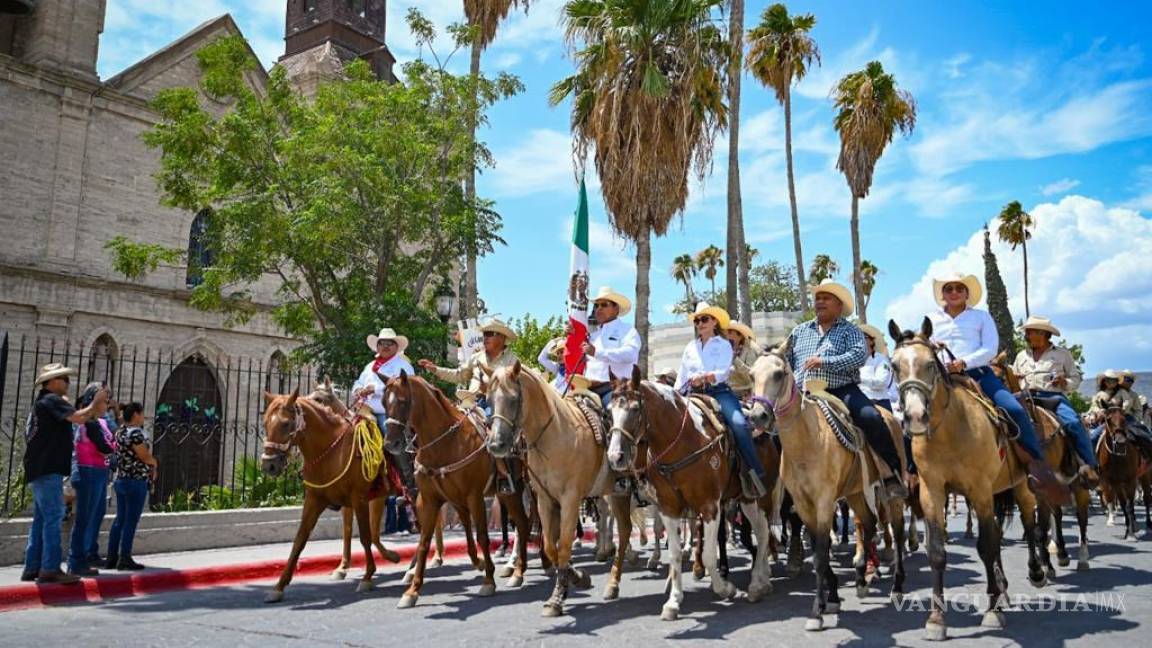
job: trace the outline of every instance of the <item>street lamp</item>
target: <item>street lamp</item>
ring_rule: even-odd
[[[452,315],[455,297],[455,294],[446,282],[442,282],[435,292],[435,309],[442,323],[447,324]]]

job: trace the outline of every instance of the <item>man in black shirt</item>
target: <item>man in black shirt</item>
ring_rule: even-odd
[[[62,558],[61,525],[64,513],[63,478],[70,474],[73,445],[72,423],[80,424],[91,418],[100,403],[107,398],[106,392],[101,391],[89,406],[78,411],[65,399],[71,379],[78,372],[59,363],[53,363],[43,367],[36,381],[41,387],[25,433],[26,446],[23,464],[26,483],[31,487],[34,500],[34,513],[27,546],[22,580],[43,583],[76,584],[80,578],[62,572],[60,568]]]

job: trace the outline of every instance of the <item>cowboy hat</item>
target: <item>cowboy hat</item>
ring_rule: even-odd
[[[1120,376],[1114,369],[1109,369],[1097,375],[1096,382],[1098,389],[1102,389],[1102,385],[1105,380],[1119,380]]]
[[[875,351],[884,355],[888,355],[888,350],[885,338],[882,332],[876,327],[866,324],[860,324],[858,327],[864,335],[873,340],[875,345]]]
[[[74,376],[78,375],[78,370],[67,367],[61,363],[52,363],[42,367],[41,372],[34,383],[41,385],[53,379],[65,376]]]
[[[504,336],[508,341],[514,341],[517,337],[516,333],[504,323],[498,319],[494,318],[479,328],[482,333],[489,332],[498,333]]]
[[[1135,375],[1133,371],[1129,369],[1126,369],[1119,372],[1120,377],[1126,379],[1131,379],[1134,383],[1135,379]]]
[[[1032,316],[1018,329],[1025,332],[1028,330],[1035,330],[1048,332],[1057,337],[1061,335],[1060,330],[1052,324],[1050,319],[1037,316]]]
[[[741,334],[746,341],[755,341],[755,336],[752,328],[738,321],[731,321],[727,330],[734,330]]]
[[[593,298],[592,302],[603,300],[610,301],[618,305],[620,310],[619,316],[625,316],[630,312],[632,305],[630,300],[626,297],[616,292],[610,286],[602,286],[599,290],[598,294]]]
[[[851,315],[854,311],[854,304],[851,293],[845,286],[831,279],[825,279],[815,286],[811,286],[810,290],[814,296],[820,293],[827,293],[838,299],[842,303],[843,307],[842,315],[846,317]]]
[[[408,337],[401,335],[397,335],[393,329],[389,328],[382,328],[378,335],[368,335],[366,339],[367,345],[373,352],[377,352],[377,345],[380,340],[391,340],[396,342],[398,346],[397,354],[403,354],[409,343]]]
[[[708,315],[716,319],[721,329],[727,329],[730,324],[730,316],[725,310],[719,307],[710,305],[706,302],[701,301],[697,305],[695,311],[688,316],[689,322],[694,322],[696,318],[702,315]]]
[[[979,303],[983,295],[983,290],[978,278],[974,275],[955,272],[940,278],[933,278],[933,291],[937,304],[944,305],[943,289],[945,285],[953,283],[960,283],[966,286],[968,294],[966,304],[971,307]]]
[[[670,366],[666,366],[656,375],[659,377],[671,377],[675,378],[678,374],[678,370],[675,368]]]

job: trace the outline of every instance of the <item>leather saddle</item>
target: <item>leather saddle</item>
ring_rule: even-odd
[[[598,446],[607,447],[607,436],[606,431],[610,429],[612,424],[609,411],[604,408],[600,396],[586,389],[575,389],[570,391],[565,398],[573,402],[577,407],[592,431],[595,440]]]
[[[1057,397],[1044,397],[1032,395],[1027,392],[1017,392],[1014,395],[1019,402],[1026,407],[1033,403],[1043,409],[1055,413],[1058,406],[1063,402],[1061,398]]]

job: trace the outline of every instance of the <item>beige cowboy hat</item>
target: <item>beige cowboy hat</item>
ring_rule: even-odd
[[[888,349],[884,335],[878,328],[867,324],[860,324],[859,328],[865,336],[873,340],[875,345],[875,351],[884,355],[888,355]]]
[[[377,352],[377,345],[380,340],[392,340],[396,342],[398,346],[398,355],[403,353],[410,342],[406,336],[396,334],[394,330],[390,328],[382,328],[378,334],[374,335],[368,335],[366,339],[367,345],[373,352]]]
[[[508,342],[515,340],[517,337],[516,333],[503,322],[500,320],[494,318],[479,328],[482,333],[489,332],[498,333],[504,335]]]
[[[597,294],[592,301],[606,300],[614,303],[618,305],[620,309],[619,316],[625,316],[630,312],[632,305],[631,301],[626,297],[616,292],[610,286],[602,286]]]
[[[1103,382],[1109,379],[1120,380],[1120,374],[1111,368],[1100,373],[1096,377],[1096,382],[1098,389],[1102,389]]]
[[[666,366],[656,375],[659,377],[670,377],[675,378],[678,374],[678,370],[675,368],[670,366]]]
[[[744,324],[738,321],[731,321],[728,327],[728,330],[734,330],[741,334],[746,341],[755,341],[755,335],[751,327]]]
[[[75,369],[67,367],[61,363],[52,363],[42,367],[41,372],[35,382],[38,386],[56,378],[66,376],[77,376],[79,372]]]
[[[821,293],[829,294],[838,299],[843,305],[843,309],[842,316],[846,317],[852,315],[854,311],[854,304],[852,295],[848,288],[832,279],[825,279],[815,286],[811,286],[810,290],[814,296]]]
[[[726,310],[716,306],[712,306],[706,302],[699,302],[696,307],[695,311],[688,316],[689,323],[693,323],[696,318],[702,315],[708,315],[717,320],[721,329],[727,329],[731,323],[731,319]]]
[[[1032,316],[1018,329],[1021,331],[1033,330],[1046,331],[1057,337],[1061,335],[1059,329],[1052,324],[1050,319],[1037,316]]]
[[[1119,374],[1121,378],[1131,379],[1135,383],[1135,375],[1133,371],[1129,369],[1125,369],[1121,371],[1120,370]]]
[[[983,290],[978,278],[974,275],[955,272],[940,278],[933,278],[933,291],[937,304],[944,305],[943,289],[945,285],[953,283],[961,283],[967,287],[968,291],[968,296],[966,304],[971,307],[979,303],[983,295]]]

